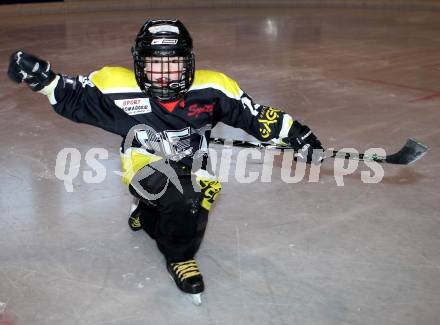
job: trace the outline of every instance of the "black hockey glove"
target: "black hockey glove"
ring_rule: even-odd
[[[8,71],[8,75],[11,80],[17,83],[26,82],[33,91],[39,91],[49,84],[55,79],[56,75],[51,69],[50,63],[30,54],[25,53],[21,50],[11,54]]]
[[[290,144],[295,151],[297,151],[297,156],[300,161],[304,161],[308,163],[319,163],[323,160],[324,156],[324,150],[320,142],[316,136],[312,132],[310,128],[295,121],[292,125],[286,138],[282,139],[285,143]]]

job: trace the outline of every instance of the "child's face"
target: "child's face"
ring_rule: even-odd
[[[168,85],[171,80],[180,80],[181,76],[184,71],[184,57],[149,57],[145,58],[145,66],[144,71],[148,78],[148,79],[152,81],[154,86],[164,87]]]

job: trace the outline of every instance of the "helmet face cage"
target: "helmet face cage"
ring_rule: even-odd
[[[186,93],[191,85],[194,77],[194,55],[192,51],[192,40],[188,32],[182,23],[177,20],[148,20],[142,27],[138,34],[132,51],[134,62],[134,67],[136,79],[139,86],[148,96],[155,98],[161,101],[173,101],[178,99]]]

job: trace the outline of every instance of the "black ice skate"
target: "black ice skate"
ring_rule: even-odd
[[[140,200],[136,198],[134,198],[131,206],[129,220],[128,218],[128,223],[130,227],[133,231],[137,231],[142,229],[141,217],[140,212]]]
[[[204,290],[204,285],[203,278],[194,259],[191,259],[186,261],[173,263],[167,263],[167,268],[174,280],[179,289],[186,293],[191,295],[191,297],[196,305],[201,305],[201,294]]]
[[[137,198],[134,198],[131,205],[130,214],[128,221],[129,226],[133,231],[137,231],[143,229],[154,239],[154,231],[157,219],[158,213],[155,209],[156,205],[153,203],[148,201],[144,201]]]

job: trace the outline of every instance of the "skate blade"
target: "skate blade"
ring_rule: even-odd
[[[195,294],[186,293],[182,292],[183,295],[191,301],[194,305],[199,306],[202,304],[201,295],[201,293]],[[172,280],[173,284],[175,284],[175,282],[173,278],[170,274],[168,274],[170,279]]]
[[[190,297],[194,305],[195,304],[196,306],[200,306],[202,303],[201,297],[201,293],[197,293],[199,294],[188,294]]]

